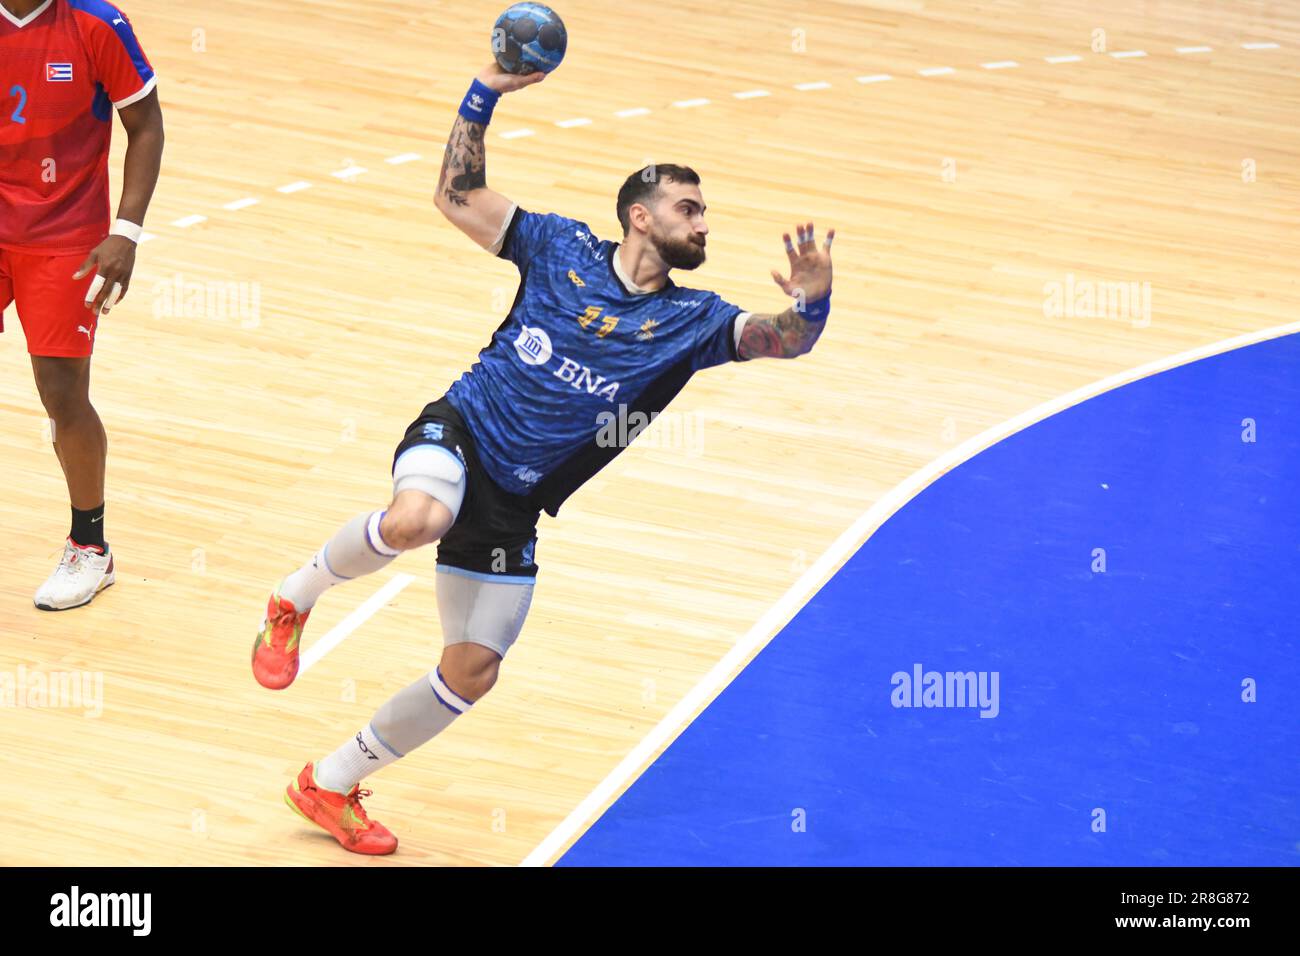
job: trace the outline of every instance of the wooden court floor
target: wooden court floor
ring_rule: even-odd
[[[430,202],[447,132],[468,80],[487,62],[489,27],[503,3],[173,2],[130,0],[123,4],[159,74],[168,149],[130,297],[101,326],[92,392],[111,436],[107,525],[119,582],[85,610],[38,613],[30,595],[55,565],[67,527],[67,501],[12,312],[0,346],[0,679],[75,672],[100,686],[77,706],[0,707],[0,772],[11,784],[0,834],[0,862],[15,864],[513,865],[527,859],[859,516],[918,469],[975,435],[1059,395],[1144,363],[1297,320],[1300,13],[1280,3],[946,2],[557,3],[571,33],[568,60],[541,85],[502,100],[489,131],[489,184],[531,210],[562,212],[615,239],[614,196],[624,176],[650,161],[687,163],[700,172],[711,227],[709,263],[681,283],[713,289],[750,311],[784,308],[768,272],[785,264],[780,234],[798,220],[836,227],[834,316],[815,352],[795,362],[727,366],[698,375],[654,429],[540,527],[539,584],[528,623],[495,691],[445,735],[372,780],[368,809],[402,840],[392,859],[353,858],[287,810],[280,794],[294,772],[356,732],[383,700],[433,665],[442,642],[434,602],[432,549],[326,595],[313,614],[305,642],[324,636],[389,582],[411,580],[283,694],[261,690],[247,660],[269,589],[350,516],[387,503],[391,454],[407,423],[472,361],[512,302],[518,275],[442,221]],[[1128,305],[1052,311],[1053,289],[1137,289]],[[111,176],[119,184],[124,137],[118,128]]]

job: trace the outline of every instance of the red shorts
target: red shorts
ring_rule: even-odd
[[[0,248],[0,332],[4,331],[4,312],[11,303],[15,303],[30,355],[56,357],[86,357],[92,354],[98,319],[83,301],[94,276],[93,272],[79,281],[71,278],[85,260],[89,249],[74,255],[31,254]]]

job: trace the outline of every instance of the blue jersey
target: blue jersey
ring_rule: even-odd
[[[471,368],[453,384],[446,395],[470,427],[483,466],[495,482],[511,494],[528,496],[553,516],[564,499],[619,452],[623,443],[608,441],[613,421],[636,424],[659,412],[696,371],[737,359],[736,327],[743,310],[711,292],[679,287],[670,280],[657,292],[636,292],[615,269],[616,242],[598,240],[585,223],[554,214],[534,214],[517,207],[512,214],[498,255],[517,264],[522,280],[509,314]]]

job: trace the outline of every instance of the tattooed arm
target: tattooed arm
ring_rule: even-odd
[[[506,218],[514,204],[505,196],[486,186],[485,123],[473,121],[457,113],[446,148],[435,196],[435,205],[449,220],[483,248],[491,248],[501,236]],[[494,63],[478,75],[477,80],[499,94],[516,91],[540,81],[546,74],[539,72],[524,77],[507,73]]]
[[[797,227],[798,241],[797,249],[788,233],[783,236],[792,274],[787,280],[774,270],[771,275],[785,293],[797,299],[795,305],[780,314],[751,314],[740,331],[737,351],[741,359],[765,357],[794,358],[810,351],[824,329],[828,313],[832,274],[830,250],[835,231],[830,228],[822,250],[816,247],[812,222]]]
[[[746,321],[741,332],[737,352],[743,360],[760,357],[795,358],[810,351],[825,327],[825,321],[809,321],[794,306],[779,314],[752,314]]]

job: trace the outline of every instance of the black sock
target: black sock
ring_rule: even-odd
[[[105,508],[102,504],[95,508],[83,511],[72,507],[72,524],[70,536],[73,542],[84,547],[93,545],[102,551],[106,549],[103,522]]]

